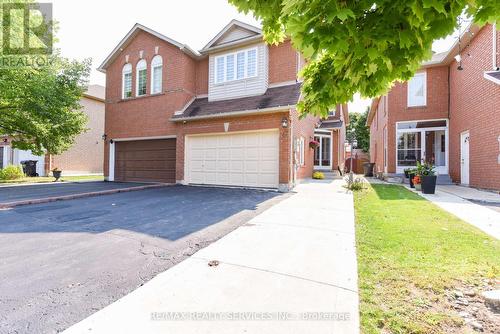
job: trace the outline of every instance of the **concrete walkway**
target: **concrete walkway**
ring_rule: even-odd
[[[484,232],[495,238],[500,239],[500,213],[483,205],[473,203],[471,200],[483,203],[491,202],[496,204],[499,196],[493,193],[465,187],[448,185],[437,186],[435,194],[424,194],[413,189],[406,185],[406,187],[440,207],[472,225],[480,229]]]
[[[310,181],[296,187],[296,194],[274,206],[216,242],[196,253],[186,260],[159,275],[128,295],[68,329],[64,333],[239,333],[313,333],[318,334],[325,333],[359,333],[357,274],[355,247],[353,197],[341,187],[343,180],[328,181]]]

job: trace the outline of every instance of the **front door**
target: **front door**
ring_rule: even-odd
[[[469,140],[470,136],[468,131],[461,134],[461,168],[461,184],[464,185],[469,185]]]
[[[319,169],[332,170],[332,155],[331,134],[315,134],[315,141],[319,142],[319,147],[315,148],[314,157],[314,168]]]

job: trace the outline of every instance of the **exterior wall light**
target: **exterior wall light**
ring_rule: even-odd
[[[281,123],[282,127],[284,128],[288,128],[288,119],[287,117],[283,117]]]
[[[107,134],[103,134],[102,136],[102,140],[105,141],[106,141],[107,137]]]

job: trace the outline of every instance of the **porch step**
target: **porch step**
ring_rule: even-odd
[[[436,184],[441,185],[453,185],[456,183],[454,183],[449,175],[450,174],[439,174],[437,177]],[[404,174],[398,174],[396,175],[402,177],[404,181],[402,182],[408,184],[409,182],[410,181],[406,178],[404,178]]]
[[[326,180],[327,179],[334,179],[340,177],[340,173],[337,171],[330,171],[318,170],[314,170],[314,172],[320,172],[324,174]]]

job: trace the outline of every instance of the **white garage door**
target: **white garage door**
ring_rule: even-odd
[[[188,182],[194,184],[202,184],[259,187],[266,187],[277,188],[279,181],[279,135],[278,131],[245,133],[199,136],[186,137],[187,145],[186,169]]]

